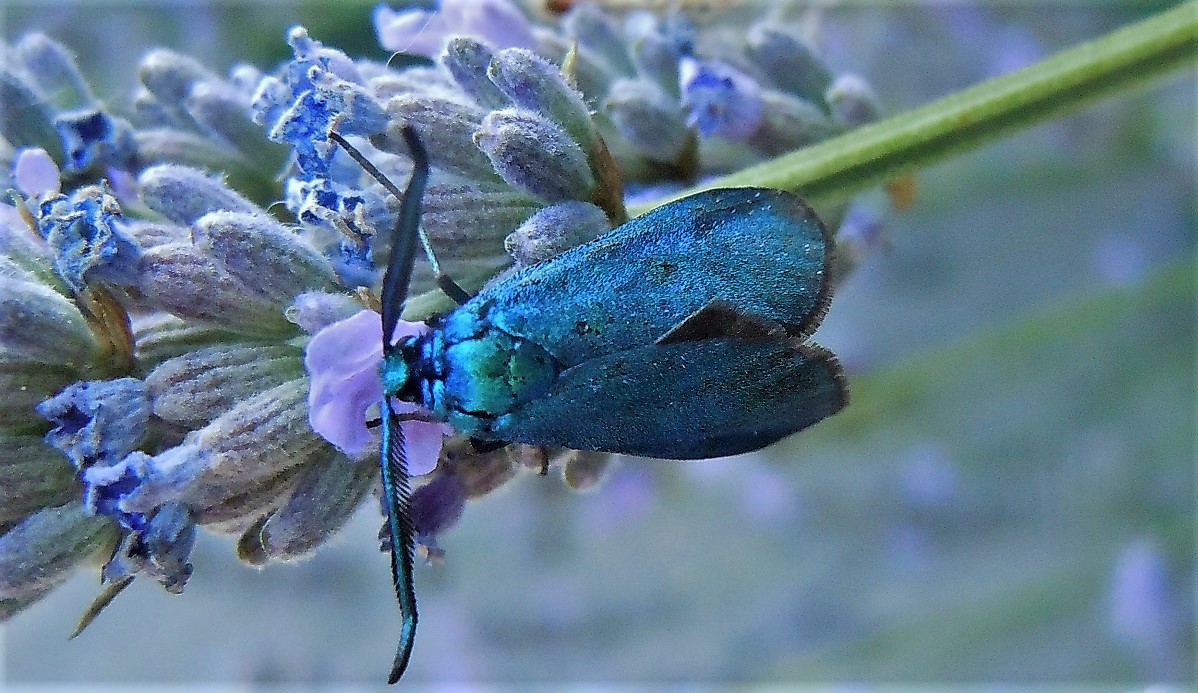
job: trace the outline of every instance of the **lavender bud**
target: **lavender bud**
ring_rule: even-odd
[[[620,134],[649,158],[656,161],[672,163],[678,161],[692,141],[693,135],[685,120],[684,115],[678,103],[671,100],[651,83],[645,80],[622,79],[614,83],[602,106]]]
[[[195,60],[187,56],[164,49],[150,51],[143,59],[139,67],[138,79],[153,96],[168,108],[184,111],[184,101],[189,95],[196,84],[203,82],[220,82],[220,77]]]
[[[488,69],[488,75],[492,82],[519,107],[543,115],[564,130],[575,143],[588,153],[596,146],[598,137],[588,108],[579,92],[567,83],[557,67],[534,53],[524,49],[512,48],[497,52]]]
[[[156,312],[152,314],[139,316],[134,319],[133,332],[136,349],[135,357],[139,366],[148,369],[169,359],[200,348],[224,342],[234,342],[240,337],[236,334],[210,325],[190,323],[167,313]]]
[[[616,73],[628,75],[633,74],[635,69],[629,57],[624,38],[606,15],[599,7],[589,4],[580,4],[572,9],[563,19],[563,28],[566,35],[575,39],[581,48],[586,49],[608,65]]]
[[[307,420],[307,379],[296,379],[240,402],[193,435],[192,442],[201,451],[210,456],[212,461],[182,498],[194,507],[206,509],[245,493],[247,489],[270,478],[308,463],[327,463],[335,449],[311,430]]]
[[[255,525],[260,527],[267,517],[281,506],[291,494],[304,468],[303,466],[286,470],[276,475],[253,480],[236,489],[228,488],[208,489],[200,496],[198,491],[190,495],[198,500],[191,505],[201,504],[203,508],[199,516],[200,522],[209,530],[230,534],[247,533]],[[248,563],[260,564],[266,561],[254,562],[252,556],[240,556],[241,546],[239,546],[239,556]]]
[[[479,454],[474,452],[468,443],[447,449],[447,460],[443,463],[447,474],[451,474],[462,484],[467,498],[471,499],[485,496],[514,478],[517,474],[516,455],[512,445],[496,451]]]
[[[175,111],[168,108],[157,99],[153,94],[143,87],[135,87],[132,102],[133,120],[144,128],[155,127],[178,128],[187,127],[188,123]]]
[[[231,408],[234,404],[303,375],[299,349],[288,345],[244,345],[230,344],[204,348],[165,361],[146,376],[146,386],[154,414],[162,419],[187,426],[198,427],[214,419]]]
[[[882,115],[876,94],[865,80],[852,74],[839,76],[826,92],[825,97],[837,122],[846,129],[852,129],[875,121]]]
[[[493,58],[493,53],[486,45],[468,36],[456,36],[449,41],[442,56],[441,61],[461,89],[482,107],[491,109],[500,108],[509,105],[510,101],[487,76],[489,66]]]
[[[138,130],[134,137],[136,145],[137,160],[141,167],[159,164],[171,164],[179,166],[189,166],[205,169],[219,169],[245,165],[244,157],[223,142],[209,136],[172,127],[158,127],[160,128]]]
[[[148,249],[156,246],[174,243],[189,243],[191,239],[191,228],[182,225],[158,222],[142,221],[129,221],[123,228],[127,236],[141,249]]]
[[[409,124],[416,129],[434,167],[468,178],[483,181],[497,181],[495,172],[486,156],[475,147],[464,146],[470,141],[486,114],[481,108],[446,99],[405,94],[392,99],[387,105],[387,111],[391,119],[384,136],[372,138],[372,144],[386,152],[408,154],[400,129]]]
[[[0,400],[0,427],[25,428],[40,423],[35,409],[41,401],[59,391],[78,377],[75,369],[20,360],[11,360],[0,353],[0,392],[4,393]]]
[[[226,83],[214,81],[204,81],[194,85],[183,104],[188,114],[199,124],[241,152],[259,157],[271,149],[264,139],[261,127],[252,121],[249,108],[249,97]]]
[[[15,56],[25,67],[34,80],[57,110],[90,108],[96,106],[96,100],[86,80],[80,72],[75,59],[64,46],[41,33],[31,33],[22,37],[15,47]]]
[[[545,207],[535,213],[505,239],[504,246],[508,253],[515,259],[517,266],[528,266],[551,258],[575,246],[590,240],[610,230],[606,214],[594,204],[576,201],[568,201]]]
[[[160,165],[146,169],[139,177],[144,202],[152,210],[177,223],[189,225],[194,223],[205,214],[217,211],[241,212],[246,214],[261,213],[259,208],[221,182],[210,177],[200,170],[179,165]]]
[[[373,486],[378,476],[377,464],[373,461],[357,462],[339,456],[328,463],[308,465],[300,474],[295,487],[287,500],[256,532],[252,529],[239,543],[239,555],[244,560],[253,557],[249,562],[259,564],[274,560],[291,560],[303,557],[313,551],[340,529]],[[256,550],[247,550],[256,543]]]
[[[290,303],[297,294],[310,290],[335,290],[336,276],[328,260],[295,234],[270,217],[260,213],[249,214],[223,211],[207,214],[195,222],[196,248],[219,260],[227,272],[258,296],[278,303],[281,308]]]
[[[762,90],[759,84],[746,74],[727,65],[719,63],[703,63],[688,59],[683,62],[681,76],[684,105],[689,112],[688,123],[696,127],[703,136],[716,136],[735,141],[746,141],[758,131],[763,115]]]
[[[138,285],[142,295],[157,307],[183,318],[206,321],[225,329],[248,334],[269,335],[291,334],[295,329],[285,318],[277,302],[262,297],[229,274],[219,262],[188,244],[166,244],[143,252],[141,265],[142,273]]]
[[[663,35],[655,31],[649,31],[637,37],[632,46],[632,56],[638,73],[651,81],[663,92],[677,101],[681,95],[680,89],[679,68],[680,55],[674,43]]]
[[[349,317],[362,309],[362,303],[349,296],[344,294],[313,291],[299,294],[284,312],[286,318],[309,334],[314,334],[328,325]]]
[[[25,81],[12,72],[9,67],[0,65],[0,136],[14,147],[42,147],[57,146],[59,139],[53,123],[53,111],[41,94]],[[50,154],[58,154],[52,150]]]
[[[570,451],[559,461],[564,467],[563,473],[566,484],[573,490],[584,492],[593,490],[599,487],[609,475],[612,469],[613,456],[607,453],[584,451]]]
[[[822,59],[818,57],[806,43],[787,33],[761,25],[751,28],[748,37],[748,56],[775,85],[789,93],[811,101],[820,101],[832,82],[832,73]]]
[[[121,378],[107,381],[90,381],[74,383],[37,406],[37,412],[54,426],[45,436],[46,442],[59,450],[80,470],[97,464],[108,465],[115,464],[139,446],[146,433],[150,410],[145,384],[135,378]]]
[[[22,221],[20,225],[10,226],[0,222],[0,256],[6,260],[16,272],[5,272],[0,275],[23,279],[51,287],[65,295],[67,290],[61,279],[54,270],[48,246],[36,233],[31,231]]]
[[[838,128],[819,107],[808,101],[773,91],[767,91],[762,94],[762,115],[759,129],[754,133],[751,141],[769,154],[780,154],[816,142],[824,140],[838,132]]]
[[[66,505],[44,509],[28,517],[0,537],[0,600],[20,599],[46,590],[60,583],[68,577],[70,571],[94,555],[111,547],[117,538],[116,525],[107,519],[86,514],[78,501]]]
[[[431,186],[424,199],[422,223],[435,247],[453,247],[454,252],[441,260],[447,265],[460,261],[467,265],[480,259],[497,255],[498,242],[532,214],[540,206],[526,194],[502,184],[442,183]],[[423,269],[418,264],[417,273]]]
[[[41,508],[65,504],[75,498],[77,493],[74,468],[58,451],[45,444],[41,439],[33,435],[0,435],[0,527],[8,527]]]
[[[475,143],[490,159],[495,169],[508,184],[522,189],[547,202],[589,198],[596,181],[588,165],[586,155],[576,141],[554,123],[535,113],[514,109],[505,109],[488,114],[474,138]]]
[[[82,315],[73,303],[51,289],[36,283],[0,276],[0,351],[17,358],[42,363],[52,363],[82,367],[99,356],[100,349]]]

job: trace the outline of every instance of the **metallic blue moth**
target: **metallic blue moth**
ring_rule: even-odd
[[[596,239],[492,284],[451,312],[431,321],[429,333],[384,344],[381,465],[392,552],[392,572],[404,620],[390,682],[397,682],[410,658],[417,617],[412,575],[413,529],[409,514],[410,490],[400,426],[391,398],[414,402],[474,439],[600,451],[669,459],[713,458],[758,450],[840,411],[848,401],[841,366],[827,349],[804,342],[821,321],[830,299],[831,236],[812,210],[794,194],[757,187],[708,190],[660,207]],[[426,153],[412,129],[403,130],[414,161],[413,177],[403,195],[382,293],[383,335],[392,335],[404,306],[417,246],[421,199],[429,173]]]

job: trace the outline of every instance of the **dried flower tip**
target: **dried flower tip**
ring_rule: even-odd
[[[39,231],[46,239],[54,256],[53,262],[56,272],[73,292],[79,293],[92,282],[100,281],[118,285],[131,285],[137,280],[140,249],[123,229],[124,221],[119,204],[114,196],[102,188],[90,187],[79,190],[72,197],[60,196],[47,200],[40,206]]]
[[[760,124],[763,109],[762,104],[761,88],[751,77],[729,66],[716,63],[703,63],[689,59],[683,61],[680,71],[684,106],[689,111],[688,124],[696,127],[703,136],[716,136],[735,141],[744,141],[754,134]]]
[[[588,165],[586,154],[566,132],[552,122],[533,112],[515,109],[505,109],[488,114],[474,138],[475,143],[486,153],[495,169],[508,184],[521,189],[549,203],[575,199],[589,199],[595,184],[595,178]]]
[[[779,88],[791,94],[817,103],[821,101],[832,80],[832,73],[823,60],[803,41],[785,32],[763,25],[757,25],[750,30],[748,36],[748,56],[759,69]]]
[[[450,39],[441,58],[441,62],[447,69],[459,87],[478,104],[485,108],[501,108],[510,104],[510,101],[488,77],[487,73],[494,54],[485,44],[466,36],[458,36]]]
[[[543,116],[559,126],[589,156],[599,145],[599,138],[587,106],[581,94],[567,82],[557,67],[529,50],[513,48],[497,52],[488,69],[488,75],[492,82],[519,107]]]
[[[590,240],[610,230],[605,212],[594,205],[586,202],[569,201],[545,207],[535,213],[504,240],[505,249],[515,259],[517,266],[528,266],[551,258],[570,248]]]
[[[145,384],[135,378],[121,378],[107,381],[90,381],[75,383],[38,405],[37,412],[54,426],[46,435],[46,442],[61,451],[80,471],[95,464],[110,465],[115,464],[139,446],[145,434],[150,410]]]
[[[58,167],[46,151],[40,148],[28,148],[20,151],[13,164],[12,176],[17,189],[26,196],[32,198],[54,196],[61,190]]]
[[[144,202],[151,209],[176,223],[191,225],[204,215],[215,211],[228,211],[249,214],[262,212],[257,206],[218,180],[197,169],[175,165],[159,165],[147,169],[138,176]]]
[[[280,309],[290,303],[297,294],[312,290],[335,290],[336,276],[328,260],[297,235],[270,217],[260,213],[213,212],[202,217],[195,223],[196,248],[219,260],[226,271],[256,294],[279,304]]]
[[[99,356],[100,348],[82,315],[73,303],[55,291],[40,284],[0,275],[0,350],[11,357],[41,363],[51,363],[82,367]]]
[[[66,505],[44,509],[28,517],[0,537],[0,600],[19,600],[42,593],[65,580],[71,570],[102,550],[108,550],[117,539],[116,525],[111,521],[86,514],[78,501]]]
[[[154,414],[162,419],[187,426],[198,427],[216,418],[233,407],[237,403],[302,375],[299,349],[289,345],[250,345],[228,344],[199,349],[165,361],[147,375],[145,383]]]
[[[54,125],[62,144],[66,158],[65,165],[68,170],[80,171],[94,165],[114,166],[120,168],[130,168],[137,152],[137,147],[132,128],[128,122],[96,109],[60,113],[54,120]]]
[[[693,135],[678,103],[671,100],[653,84],[643,79],[622,79],[615,82],[603,103],[603,107],[620,134],[649,158],[658,162],[677,163],[692,143]]]
[[[837,122],[847,130],[876,121],[882,113],[876,94],[865,80],[855,75],[847,74],[837,78],[827,91],[825,97]]]
[[[127,533],[109,561],[103,567],[102,578],[105,583],[115,583],[143,574],[156,580],[171,594],[182,593],[186,582],[193,572],[193,566],[188,560],[194,545],[196,529],[191,512],[184,505],[170,501],[159,508],[142,531]]]

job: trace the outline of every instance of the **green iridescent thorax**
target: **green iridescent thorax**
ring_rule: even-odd
[[[472,338],[447,345],[444,356],[446,405],[448,409],[485,417],[499,416],[507,413],[520,404],[542,395],[553,382],[558,372],[557,364],[547,351],[538,345],[512,336],[501,330],[491,328]]]
[[[398,350],[384,357],[381,369],[381,376],[384,395],[391,396],[396,395],[405,385],[411,376],[411,369],[403,351]]]

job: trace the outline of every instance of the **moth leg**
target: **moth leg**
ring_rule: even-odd
[[[469,442],[472,449],[475,454],[485,454],[499,450],[509,445],[509,441],[483,439],[475,437],[470,437]]]

